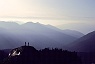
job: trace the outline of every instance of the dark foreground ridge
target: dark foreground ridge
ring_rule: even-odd
[[[22,46],[14,49],[9,53],[8,57],[3,60],[1,64],[81,64],[81,61],[79,57],[78,57],[76,52],[70,52],[66,50],[58,49],[57,48],[49,50],[51,49],[47,48],[41,50],[37,50],[33,47],[28,45],[27,47],[25,43],[25,46]]]

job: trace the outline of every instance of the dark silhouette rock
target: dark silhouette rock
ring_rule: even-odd
[[[26,46],[22,46],[14,49],[10,52],[8,57],[1,63],[4,64],[81,64],[81,59],[78,57],[76,52],[70,52],[66,50],[58,49],[56,48],[51,50],[48,48],[43,49],[41,50],[37,50],[33,47],[32,46],[28,46],[24,45]]]

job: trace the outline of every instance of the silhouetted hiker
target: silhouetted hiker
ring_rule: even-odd
[[[25,41],[25,45],[26,47],[26,43]]]
[[[28,41],[28,45],[29,47],[29,43]]]

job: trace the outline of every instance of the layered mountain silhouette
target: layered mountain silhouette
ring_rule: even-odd
[[[82,64],[81,61],[82,60],[78,57],[76,52],[71,52],[66,50],[58,49],[56,48],[51,50],[48,48],[46,48],[41,50],[37,50],[32,46],[26,45],[24,46],[23,46],[16,48],[12,50],[11,51],[8,56],[9,57],[7,57],[0,63],[5,64]]]
[[[59,60],[61,62],[62,61],[62,63],[66,64],[67,63],[68,64],[68,61],[67,60],[72,61],[73,64],[75,63],[73,63],[75,59],[77,61],[81,63],[80,59],[77,57],[77,54],[75,52],[69,52],[70,51],[62,50],[62,49],[57,49],[57,48],[63,48],[63,49],[67,49],[71,51],[75,51],[78,52],[78,56],[80,56],[82,58],[82,61],[84,64],[91,64],[91,63],[95,63],[95,60],[94,60],[95,58],[94,57],[95,57],[95,31],[91,32],[85,35],[80,32],[74,30],[66,29],[66,30],[62,30],[57,28],[51,25],[44,25],[39,23],[32,23],[32,22],[28,22],[20,25],[14,22],[4,22],[4,21],[0,22],[0,49],[4,49],[4,51],[3,50],[0,50],[0,62],[2,62],[2,59],[4,59],[7,56],[7,54],[10,50],[11,47],[13,50],[10,53],[11,53],[11,55],[12,55],[12,53],[14,53],[14,52],[16,53],[14,50],[18,51],[17,53],[16,56],[10,56],[6,58],[4,61],[6,60],[8,63],[5,63],[5,64],[8,64],[9,63],[10,64],[11,61],[13,61],[13,64],[14,64],[14,62],[17,62],[15,60],[17,60],[18,58],[19,62],[21,61],[23,61],[23,60],[21,60],[21,58],[26,58],[26,57],[29,57],[28,59],[30,59],[28,60],[29,64],[33,63],[32,64],[35,63],[36,64],[36,62],[35,61],[34,58],[30,58],[30,57],[35,57],[36,61],[38,60],[37,58],[39,57],[41,59],[38,62],[42,62],[41,64],[46,64],[47,63],[50,64],[50,63],[48,63],[48,61],[47,60],[50,60],[51,63],[51,60],[53,60],[56,61],[56,59]],[[21,45],[23,45],[23,42],[30,42],[30,45],[34,46],[34,47],[31,47],[31,46],[21,46]],[[18,57],[17,55],[21,54],[22,56]],[[15,47],[21,46],[21,47],[18,48],[15,48]],[[25,55],[25,54],[28,54],[29,55],[30,54],[30,56]],[[36,49],[42,49],[38,51],[38,50],[36,50]],[[55,52],[56,53],[55,56],[53,56]],[[70,55],[70,57],[68,57],[68,54]],[[23,53],[19,53],[19,51]],[[59,55],[62,54],[63,56]],[[53,63],[56,64],[57,62]],[[60,59],[57,59],[57,58],[60,58]],[[65,61],[63,61],[63,58]],[[24,62],[24,63],[27,62],[27,61]],[[16,63],[16,64],[19,64],[19,63]],[[29,61],[31,60],[32,62]],[[46,47],[48,47],[47,49]],[[14,47],[15,49],[13,49]],[[43,48],[45,48],[44,50]],[[54,50],[53,48],[55,48]],[[32,55],[33,53],[34,55]],[[73,57],[75,57],[74,59]],[[43,62],[44,60],[45,62]],[[51,64],[53,64],[52,62]],[[52,50],[49,50],[52,49]],[[47,55],[50,55],[50,56]],[[26,59],[23,59],[26,60]],[[34,48],[34,47],[36,47]],[[35,48],[37,48],[35,49]],[[27,50],[25,51],[25,50]],[[51,52],[51,51],[53,51]],[[24,53],[26,53],[24,54]],[[35,55],[35,54],[37,54]],[[74,56],[74,55],[76,55]],[[47,57],[49,57],[47,58]],[[52,58],[50,59],[50,58]],[[49,49],[50,48],[50,49]],[[33,51],[34,50],[34,51]],[[61,52],[60,51],[61,51]],[[60,53],[59,52],[60,52]],[[64,57],[64,58],[63,57]],[[20,58],[20,59],[19,59]],[[55,59],[54,58],[55,58]],[[72,59],[72,60],[71,60]],[[8,60],[8,61],[7,61]],[[59,63],[59,62],[58,62]],[[21,63],[20,63],[21,64]],[[37,63],[38,64],[38,63]],[[76,64],[76,63],[75,64]]]
[[[39,49],[47,47],[60,47],[64,46],[65,49],[65,45],[66,45],[76,40],[77,39],[79,38],[72,36],[68,34],[65,34],[64,31],[61,30],[53,26],[49,25],[45,25],[38,23],[36,23],[28,22],[20,25],[14,22],[8,22],[0,21],[0,49],[12,48],[22,45],[24,41],[30,42],[30,44]]]
[[[91,32],[84,36],[75,41],[76,42],[71,43],[71,49],[79,52],[95,52],[95,31]]]

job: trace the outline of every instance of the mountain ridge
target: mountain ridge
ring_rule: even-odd
[[[7,46],[10,48],[10,46],[11,45],[12,45],[11,47],[16,47],[23,44],[23,42],[28,41],[26,42],[30,42],[30,44],[37,48],[52,47],[60,47],[64,46],[65,47],[64,45],[69,43],[72,42],[78,38],[76,38],[74,37],[63,33],[59,31],[60,30],[56,28],[57,30],[50,28],[45,25],[38,23],[29,22],[21,25],[20,25],[16,23],[15,25],[15,22],[6,22],[5,21],[3,25],[3,23],[2,21],[3,26],[2,24],[2,28],[7,29],[3,31],[2,32],[3,35],[1,35],[6,39],[2,39],[2,37],[1,37],[0,41],[2,45],[1,45],[2,47],[1,48],[3,47],[4,49],[6,45]],[[5,24],[8,24],[7,27]],[[9,46],[8,42],[9,43],[11,44]],[[56,27],[51,26],[54,28]],[[11,24],[13,23],[13,25]]]

